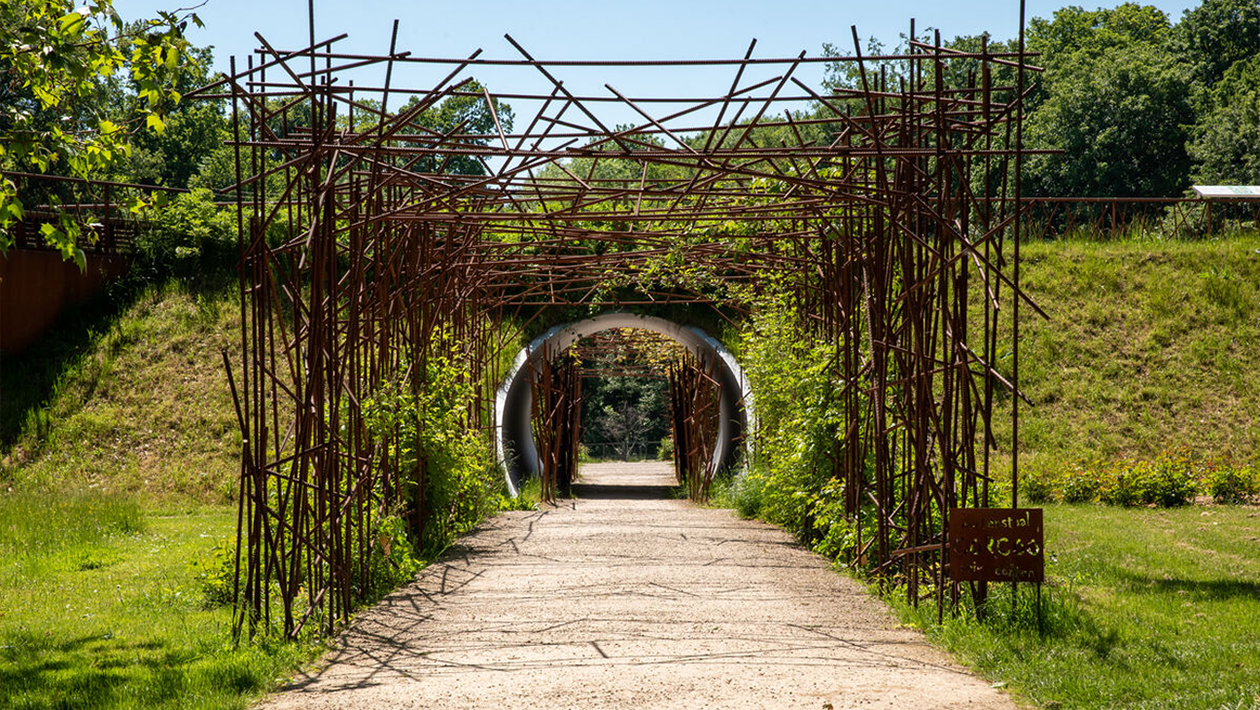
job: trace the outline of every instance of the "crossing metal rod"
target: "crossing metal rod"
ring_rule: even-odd
[[[707,361],[685,352],[669,367],[668,374],[672,435],[674,443],[674,458],[677,482],[684,487],[693,502],[707,502],[716,472],[716,463],[713,459],[714,443],[717,435],[719,419],[719,390],[721,386],[715,376],[716,362]]]

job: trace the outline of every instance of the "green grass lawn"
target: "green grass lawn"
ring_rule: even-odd
[[[1158,509],[1058,505],[1046,507],[1047,570],[1052,586],[1045,590],[1045,631],[1039,634],[1027,603],[1013,617],[1009,595],[994,600],[989,624],[958,618],[936,627],[934,608],[902,609],[903,615],[988,679],[1006,684],[1017,696],[1043,707],[1077,708],[1260,709],[1260,508],[1223,506]],[[1021,588],[1022,601],[1032,602],[1032,588]]]
[[[0,708],[241,708],[319,650],[311,645],[277,643],[232,645],[230,608],[209,604],[198,577],[201,569],[191,563],[206,560],[214,545],[235,533],[235,511],[229,508],[201,506],[184,510],[146,511],[126,500],[90,495],[13,494],[0,497],[0,690]]]

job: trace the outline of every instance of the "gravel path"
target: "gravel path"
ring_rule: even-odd
[[[775,527],[739,519],[728,511],[701,508],[667,497],[672,474],[668,466],[652,463],[587,465],[577,499],[543,511],[507,513],[489,521],[418,578],[357,618],[319,670],[264,702],[266,708],[399,708],[468,709],[601,708],[639,710],[654,708],[1015,708],[1011,701],[928,645],[918,632],[901,628],[881,603]]]

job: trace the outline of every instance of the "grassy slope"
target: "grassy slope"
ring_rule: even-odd
[[[110,320],[64,368],[46,399],[28,402],[19,397],[6,397],[6,407],[31,406],[27,412],[5,412],[9,419],[24,418],[22,430],[0,464],[0,480],[9,479],[24,489],[64,490],[89,488],[110,492],[142,494],[147,500],[195,501],[223,504],[231,502],[238,469],[239,433],[219,351],[230,344],[239,319],[233,288],[192,289],[174,283],[142,293],[115,319]],[[19,370],[25,365],[20,358],[7,358],[4,367]],[[11,383],[15,371],[6,372],[6,382]]]
[[[1036,406],[1021,409],[1021,467],[1055,466],[1081,459],[1151,458],[1164,449],[1185,445],[1201,455],[1249,463],[1260,453],[1260,304],[1260,237],[1217,242],[1179,243],[1133,241],[1113,243],[1057,242],[1025,246],[1021,281],[1052,320],[1021,316],[1021,385]]]
[[[1161,450],[1187,444],[1202,455],[1250,463],[1260,450],[1260,240],[1258,237],[1217,242],[1182,243],[1131,241],[1111,243],[1061,242],[1025,245],[1022,277],[1026,289],[1053,318],[1047,322],[1024,310],[1021,350],[1021,385],[1035,405],[1021,410],[1022,467],[1056,466],[1084,458],[1152,457]],[[57,489],[94,487],[173,500],[230,501],[237,470],[237,429],[219,352],[225,346],[233,352],[237,313],[233,289],[194,290],[172,286],[143,293],[73,358],[48,396],[38,399],[12,449],[1,452],[0,479]],[[5,386],[11,388],[21,359],[5,359]]]

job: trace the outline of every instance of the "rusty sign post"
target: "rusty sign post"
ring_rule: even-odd
[[[1005,508],[956,508],[951,510],[949,525],[949,546],[950,578],[956,582],[1025,582],[1041,584],[1044,579],[1044,560],[1043,511],[1039,509]]]

